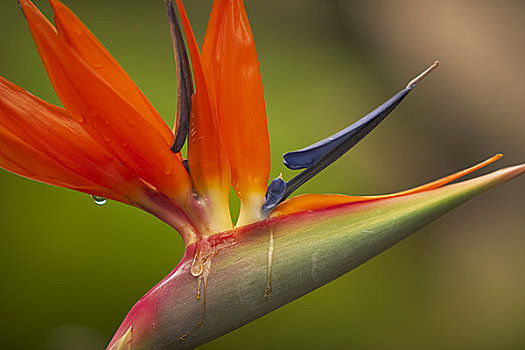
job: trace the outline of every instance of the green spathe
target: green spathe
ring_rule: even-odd
[[[189,349],[210,341],[247,323],[337,278],[385,250],[417,230],[465,202],[497,185],[525,172],[525,164],[500,170],[481,177],[426,192],[392,198],[342,205],[336,207],[279,217],[221,234],[229,242],[236,241],[234,245],[219,246],[208,268],[209,274],[207,280],[194,277],[190,272],[196,249],[194,245],[189,246],[179,266],[134,306],[122,324],[109,348],[121,338],[130,336],[129,329],[133,326],[133,339],[123,348],[136,350],[149,349]],[[201,290],[200,298],[196,298],[197,290]]]

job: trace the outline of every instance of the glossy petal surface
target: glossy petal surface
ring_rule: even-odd
[[[109,152],[118,159],[137,176],[145,180],[167,194],[183,201],[190,189],[189,177],[182,164],[181,159],[170,151],[171,134],[168,128],[165,129],[168,137],[162,135],[158,128],[152,125],[152,120],[144,116],[124,98],[122,94],[91,67],[82,58],[30,2],[25,0],[20,2],[47,72],[58,96],[72,117],[100,144]]]
[[[266,190],[270,169],[270,152],[262,80],[253,36],[242,0],[214,0],[202,50],[202,61],[208,73],[215,92],[220,129],[229,157],[232,175],[232,184],[241,200],[245,199],[251,194],[257,195],[262,199]]]
[[[17,174],[55,185],[79,189],[86,192],[125,201],[123,196],[132,194],[139,186],[138,180],[114,157],[90,137],[76,121],[63,109],[44,102],[12,83],[0,77],[0,133],[1,151],[3,158],[2,167]]]

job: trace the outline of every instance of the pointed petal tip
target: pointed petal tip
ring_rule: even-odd
[[[306,169],[289,181],[286,192],[282,199],[285,199],[299,187],[338,159],[364,138],[386,118],[412,90],[413,86],[409,86],[396,94],[367,115],[346,128],[327,138],[297,151],[289,152],[283,155],[283,161],[286,167],[293,170]]]
[[[517,165],[508,167],[497,171],[491,174],[486,175],[488,176],[492,175],[496,175],[500,176],[503,181],[506,181],[512,179],[521,175],[525,173],[525,163]]]
[[[37,7],[31,2],[33,1],[27,0],[17,0],[17,2],[19,6],[22,10],[22,12],[30,8],[37,9]]]
[[[34,8],[34,6],[30,1],[26,0],[17,0],[17,3],[22,12],[24,16],[26,16],[25,11],[27,7],[32,5]]]
[[[67,12],[71,12],[71,11],[65,4],[58,0],[48,0],[48,2],[52,9],[56,17],[58,12],[58,16],[60,16],[60,13]]]
[[[286,167],[292,170],[297,170],[311,167],[324,159],[334,158],[324,162],[323,168],[338,158],[356,144],[385,119],[401,101],[424,77],[428,75],[439,66],[440,62],[436,61],[420,74],[409,82],[406,87],[393,97],[370,113],[350,126],[335,134],[327,138],[300,150],[286,153],[283,156],[283,162]]]
[[[440,61],[436,60],[436,61],[424,71],[416,77],[409,82],[406,87],[407,89],[411,89],[415,87],[422,79],[428,75],[438,67],[440,63]]]
[[[502,154],[498,154],[478,164],[466,169],[424,185],[419,186],[408,190],[386,195],[362,196],[307,194],[294,197],[280,204],[274,204],[268,211],[273,210],[269,217],[276,217],[308,211],[323,210],[341,205],[346,205],[361,202],[374,201],[405,197],[420,193],[428,193],[435,190],[448,188],[451,189],[463,189],[468,192],[480,193],[512,179],[525,173],[525,164],[522,164],[501,169],[488,174],[447,186],[451,182],[482,168],[494,162],[502,157]]]

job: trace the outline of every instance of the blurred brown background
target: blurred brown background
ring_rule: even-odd
[[[272,177],[283,171],[281,153],[307,145],[344,127],[376,107],[437,59],[441,61],[440,69],[424,80],[385,122],[351,152],[303,188],[301,192],[362,194],[385,193],[409,188],[462,169],[501,151],[506,157],[480,173],[525,161],[525,83],[523,34],[525,30],[525,1],[447,1],[245,0],[259,52],[265,88],[273,158]],[[301,299],[203,347],[207,349],[292,349],[525,349],[525,178],[520,178],[469,203],[342,278]],[[114,203],[96,207],[86,195],[33,183],[2,171],[0,175],[1,242],[0,322],[2,349],[102,349],[132,304],[175,266],[182,254],[182,242],[174,231],[143,212]],[[77,13],[120,62],[169,123],[173,123],[175,84],[170,40],[162,1],[69,0],[64,2]],[[49,84],[15,0],[0,1],[0,74],[50,102],[59,103]],[[201,39],[211,1],[195,0],[185,2],[197,34]],[[35,3],[51,16],[46,0]]]

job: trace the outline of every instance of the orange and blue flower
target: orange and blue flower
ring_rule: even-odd
[[[242,0],[214,0],[202,49],[198,46],[181,0],[176,0],[182,30],[171,0],[166,2],[174,47],[177,76],[177,118],[172,130],[122,68],[78,18],[58,0],[49,0],[56,16],[53,26],[29,0],[19,0],[20,4],[50,80],[64,108],[44,102],[0,76],[0,167],[34,180],[137,206],[160,218],[181,233],[187,251],[177,268],[138,302],[130,312],[110,344],[109,349],[168,349],[193,347],[223,334],[276,308],[341,275],[392,245],[420,227],[483,191],[525,172],[525,165],[504,169],[476,179],[449,186],[445,185],[500,158],[496,155],[475,166],[414,189],[382,196],[357,196],[312,194],[290,197],[297,188],[335,161],[373,130],[414,88],[421,78],[437,66],[437,62],[371,113],[342,131],[303,149],[284,154],[284,165],[293,170],[303,170],[288,182],[279,177],[269,184],[270,150],[262,81],[254,40]],[[231,185],[239,198],[242,210],[235,225],[230,216],[229,193]],[[187,155],[180,154],[187,139]]]

